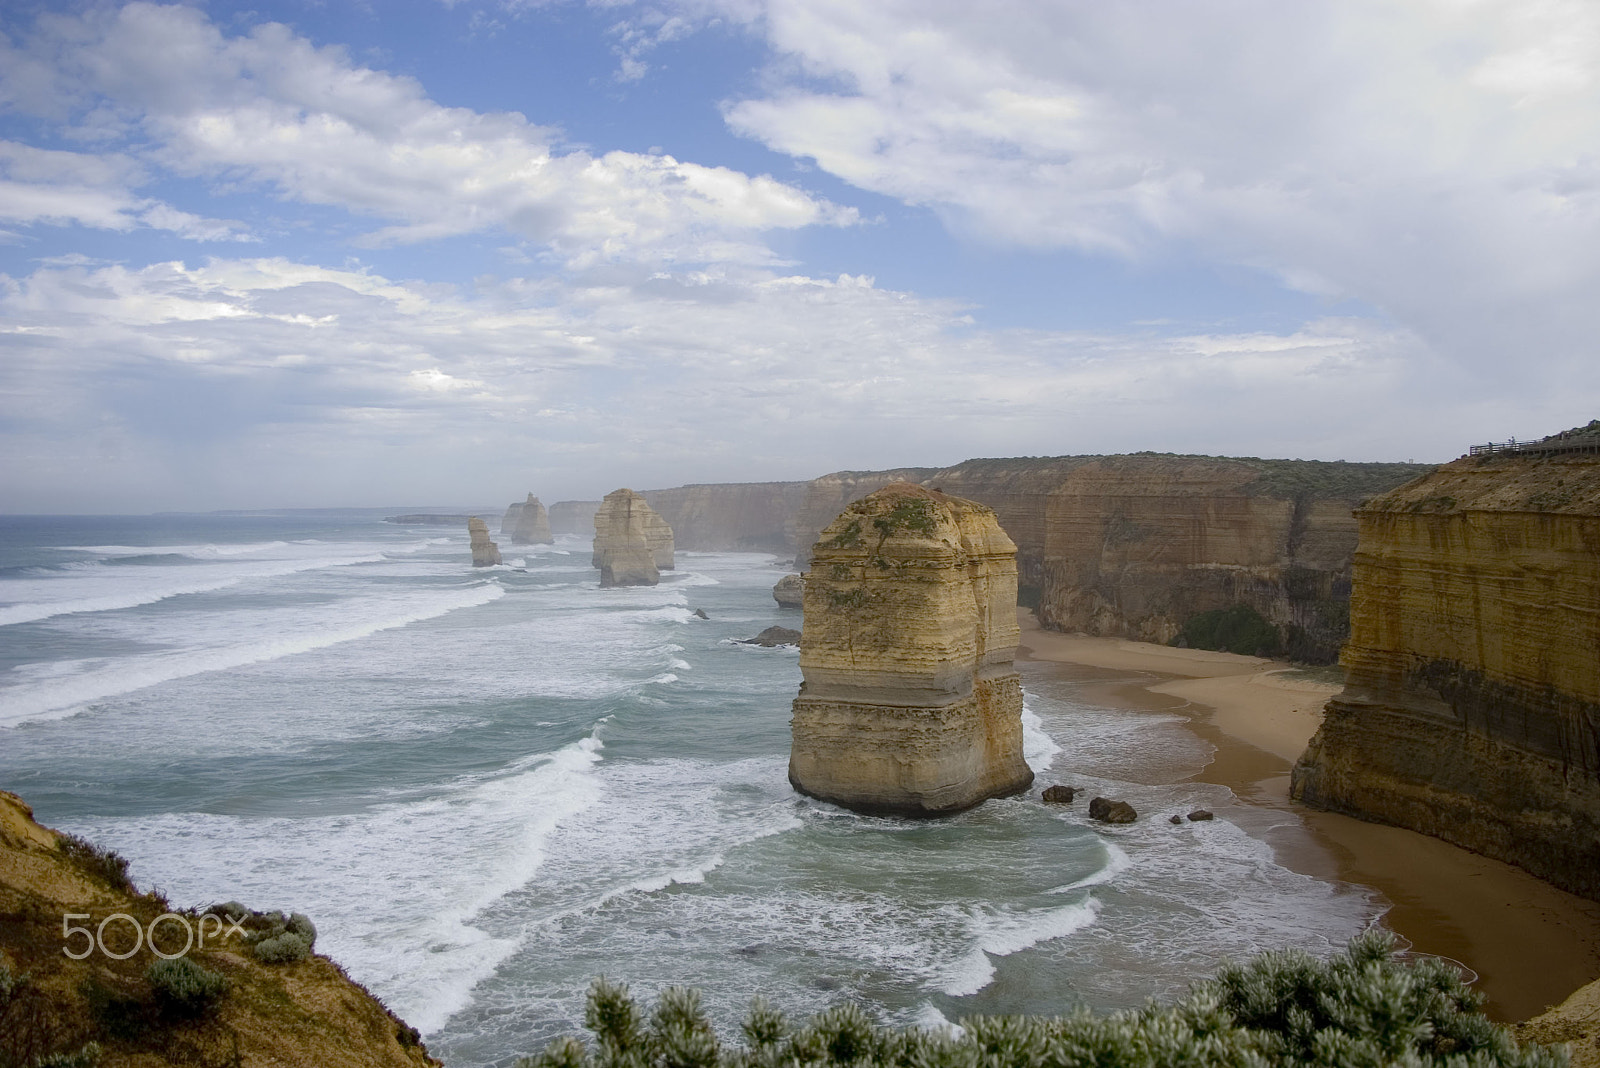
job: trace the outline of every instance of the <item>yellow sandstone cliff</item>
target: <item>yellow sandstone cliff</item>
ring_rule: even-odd
[[[793,706],[790,781],[800,792],[862,811],[937,816],[1027,788],[1034,776],[1022,758],[1021,684],[1012,663],[1017,643],[1015,548],[988,507],[900,482],[848,506],[815,543],[804,592],[804,619],[800,662],[804,680]]]
[[[497,544],[490,539],[486,524],[481,518],[475,516],[468,519],[468,528],[473,567],[493,566],[503,562]]]
[[[1329,703],[1322,727],[1294,771],[1294,795],[1311,805],[1411,828],[1522,867],[1570,891],[1600,900],[1600,456],[1511,455],[1463,458],[1370,502],[1358,512],[1361,542],[1355,556],[1350,640],[1344,651],[1347,688]]]
[[[224,926],[214,919],[210,940],[180,957],[225,980],[226,990],[202,1011],[178,1011],[148,975],[158,958],[144,939],[133,948],[132,924],[148,930],[154,920],[163,953],[179,954],[183,930],[198,927],[198,914],[176,910],[157,894],[139,894],[129,885],[115,857],[38,825],[19,796],[0,791],[0,1064],[62,1063],[94,1044],[99,1058],[84,1057],[101,1068],[144,1068],[170,1064],[247,1068],[414,1068],[435,1065],[416,1033],[327,958],[313,955],[287,963],[262,963],[240,937],[218,937]],[[81,958],[86,929],[101,932],[101,942],[116,958],[96,947]],[[62,923],[66,924],[80,929],[64,939]]]
[[[515,522],[510,534],[511,545],[540,544],[550,544],[554,540],[549,518],[545,508],[539,498],[530,493],[520,506],[512,505],[517,511]],[[501,533],[505,533],[503,524]]]

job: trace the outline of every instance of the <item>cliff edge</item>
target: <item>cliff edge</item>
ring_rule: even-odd
[[[310,954],[280,963],[263,963],[240,936],[226,937],[220,918],[201,927],[201,913],[175,909],[156,893],[138,894],[125,877],[125,861],[82,841],[40,826],[19,796],[0,791],[0,1064],[93,1063],[102,1068],[130,1068],[169,1064],[323,1068],[417,1068],[436,1065],[412,1030],[327,958]],[[162,961],[146,938],[134,949],[133,924],[147,932],[162,915],[151,937],[174,960]],[[198,929],[207,933],[205,944],[180,954],[185,933]],[[76,930],[64,937],[64,923]]]
[[[1413,829],[1517,865],[1571,892],[1600,900],[1600,455],[1546,456],[1514,453],[1465,457],[1369,502],[1358,511],[1359,537],[1351,602],[1351,638],[1343,653],[1347,687],[1328,704],[1323,724],[1293,772],[1293,796],[1314,806]]]
[[[804,681],[793,705],[790,781],[799,792],[861,811],[925,816],[955,812],[990,798],[1025,790],[1034,779],[1022,756],[1021,686],[1012,663],[1019,637],[1015,614],[1015,547],[989,508],[907,483],[894,483],[849,506],[826,528],[812,549],[812,567],[806,578],[800,663]]]

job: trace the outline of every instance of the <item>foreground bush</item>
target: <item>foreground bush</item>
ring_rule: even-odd
[[[590,990],[585,1026],[595,1035],[592,1045],[568,1036],[554,1041],[539,1055],[518,1061],[518,1068],[895,1068],[1268,1068],[1303,1065],[1347,1068],[1566,1068],[1566,1052],[1534,1045],[1519,1048],[1506,1031],[1480,1014],[1481,996],[1466,987],[1452,968],[1434,959],[1406,965],[1395,960],[1393,936],[1374,931],[1355,939],[1344,953],[1324,962],[1300,952],[1267,953],[1246,965],[1224,967],[1214,979],[1197,984],[1178,1004],[1098,1017],[1083,1011],[1066,1018],[978,1017],[963,1020],[959,1038],[933,1031],[881,1029],[853,1004],[833,1008],[792,1029],[781,1015],[757,1000],[742,1027],[744,1046],[723,1047],[701,1009],[697,992],[680,988],[664,991],[648,1023],[622,986],[598,979]]]
[[[224,976],[200,966],[186,957],[158,960],[148,967],[146,975],[158,1004],[164,1013],[180,1019],[197,1018],[210,1012],[228,991],[228,984]]]

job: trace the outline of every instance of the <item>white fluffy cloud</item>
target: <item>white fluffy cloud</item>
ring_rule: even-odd
[[[757,236],[764,230],[854,223],[855,213],[768,177],[679,161],[667,155],[561,150],[559,131],[533,125],[518,113],[490,113],[440,106],[414,80],[360,67],[338,47],[318,48],[279,23],[260,24],[243,36],[228,36],[194,8],[135,3],[74,18],[44,18],[28,43],[5,56],[18,61],[1,94],[12,106],[46,116],[64,107],[81,118],[80,136],[132,140],[153,164],[179,175],[268,187],[288,201],[335,207],[385,223],[364,238],[373,245],[413,242],[502,228],[555,251],[562,260],[580,265],[617,260],[759,262],[773,259]],[[33,218],[55,219],[41,207]]]
[[[591,496],[617,486],[812,476],[832,468],[950,463],[972,456],[1160,449],[1248,454],[1269,438],[1312,456],[1443,458],[1465,449],[1458,421],[1481,412],[1446,385],[1436,389],[1437,407],[1419,412],[1407,399],[1438,371],[1413,337],[1360,322],[1324,321],[1290,333],[1167,337],[980,330],[953,305],[877,288],[870,280],[719,271],[650,279],[631,286],[581,287],[563,281],[510,281],[471,291],[392,281],[369,273],[262,259],[129,267],[76,264],[44,267],[0,289],[0,442],[11,459],[0,494],[38,508],[86,496],[107,508],[430,501],[491,502],[526,484],[551,497]],[[1543,426],[1540,401],[1496,399],[1495,408]]]
[[[727,104],[731,127],[857,185],[940,211],[953,229],[998,245],[1078,248],[1137,258],[1181,254],[1264,268],[1300,289],[1370,301],[1453,357],[1488,372],[1510,359],[1568,374],[1586,366],[1600,319],[1600,105],[1600,9],[1585,0],[1345,0],[1134,3],[922,0],[766,0],[752,24],[776,52],[766,93]]]

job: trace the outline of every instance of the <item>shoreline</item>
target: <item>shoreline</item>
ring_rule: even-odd
[[[1290,804],[1289,770],[1320,722],[1323,703],[1341,687],[1328,681],[1332,673],[1258,658],[1041,630],[1030,611],[1018,610],[1022,632],[1018,659],[1051,664],[1056,675],[1079,686],[1084,701],[1101,707],[1185,715],[1190,729],[1214,748],[1213,760],[1190,779],[1229,787],[1237,802],[1218,814],[1273,847],[1278,863],[1304,875],[1368,888],[1384,909],[1380,922],[1421,952],[1451,958],[1479,975],[1475,987],[1489,998],[1484,1011],[1503,1024],[1530,1019],[1600,976],[1600,904],[1561,891],[1516,868],[1411,831]]]

